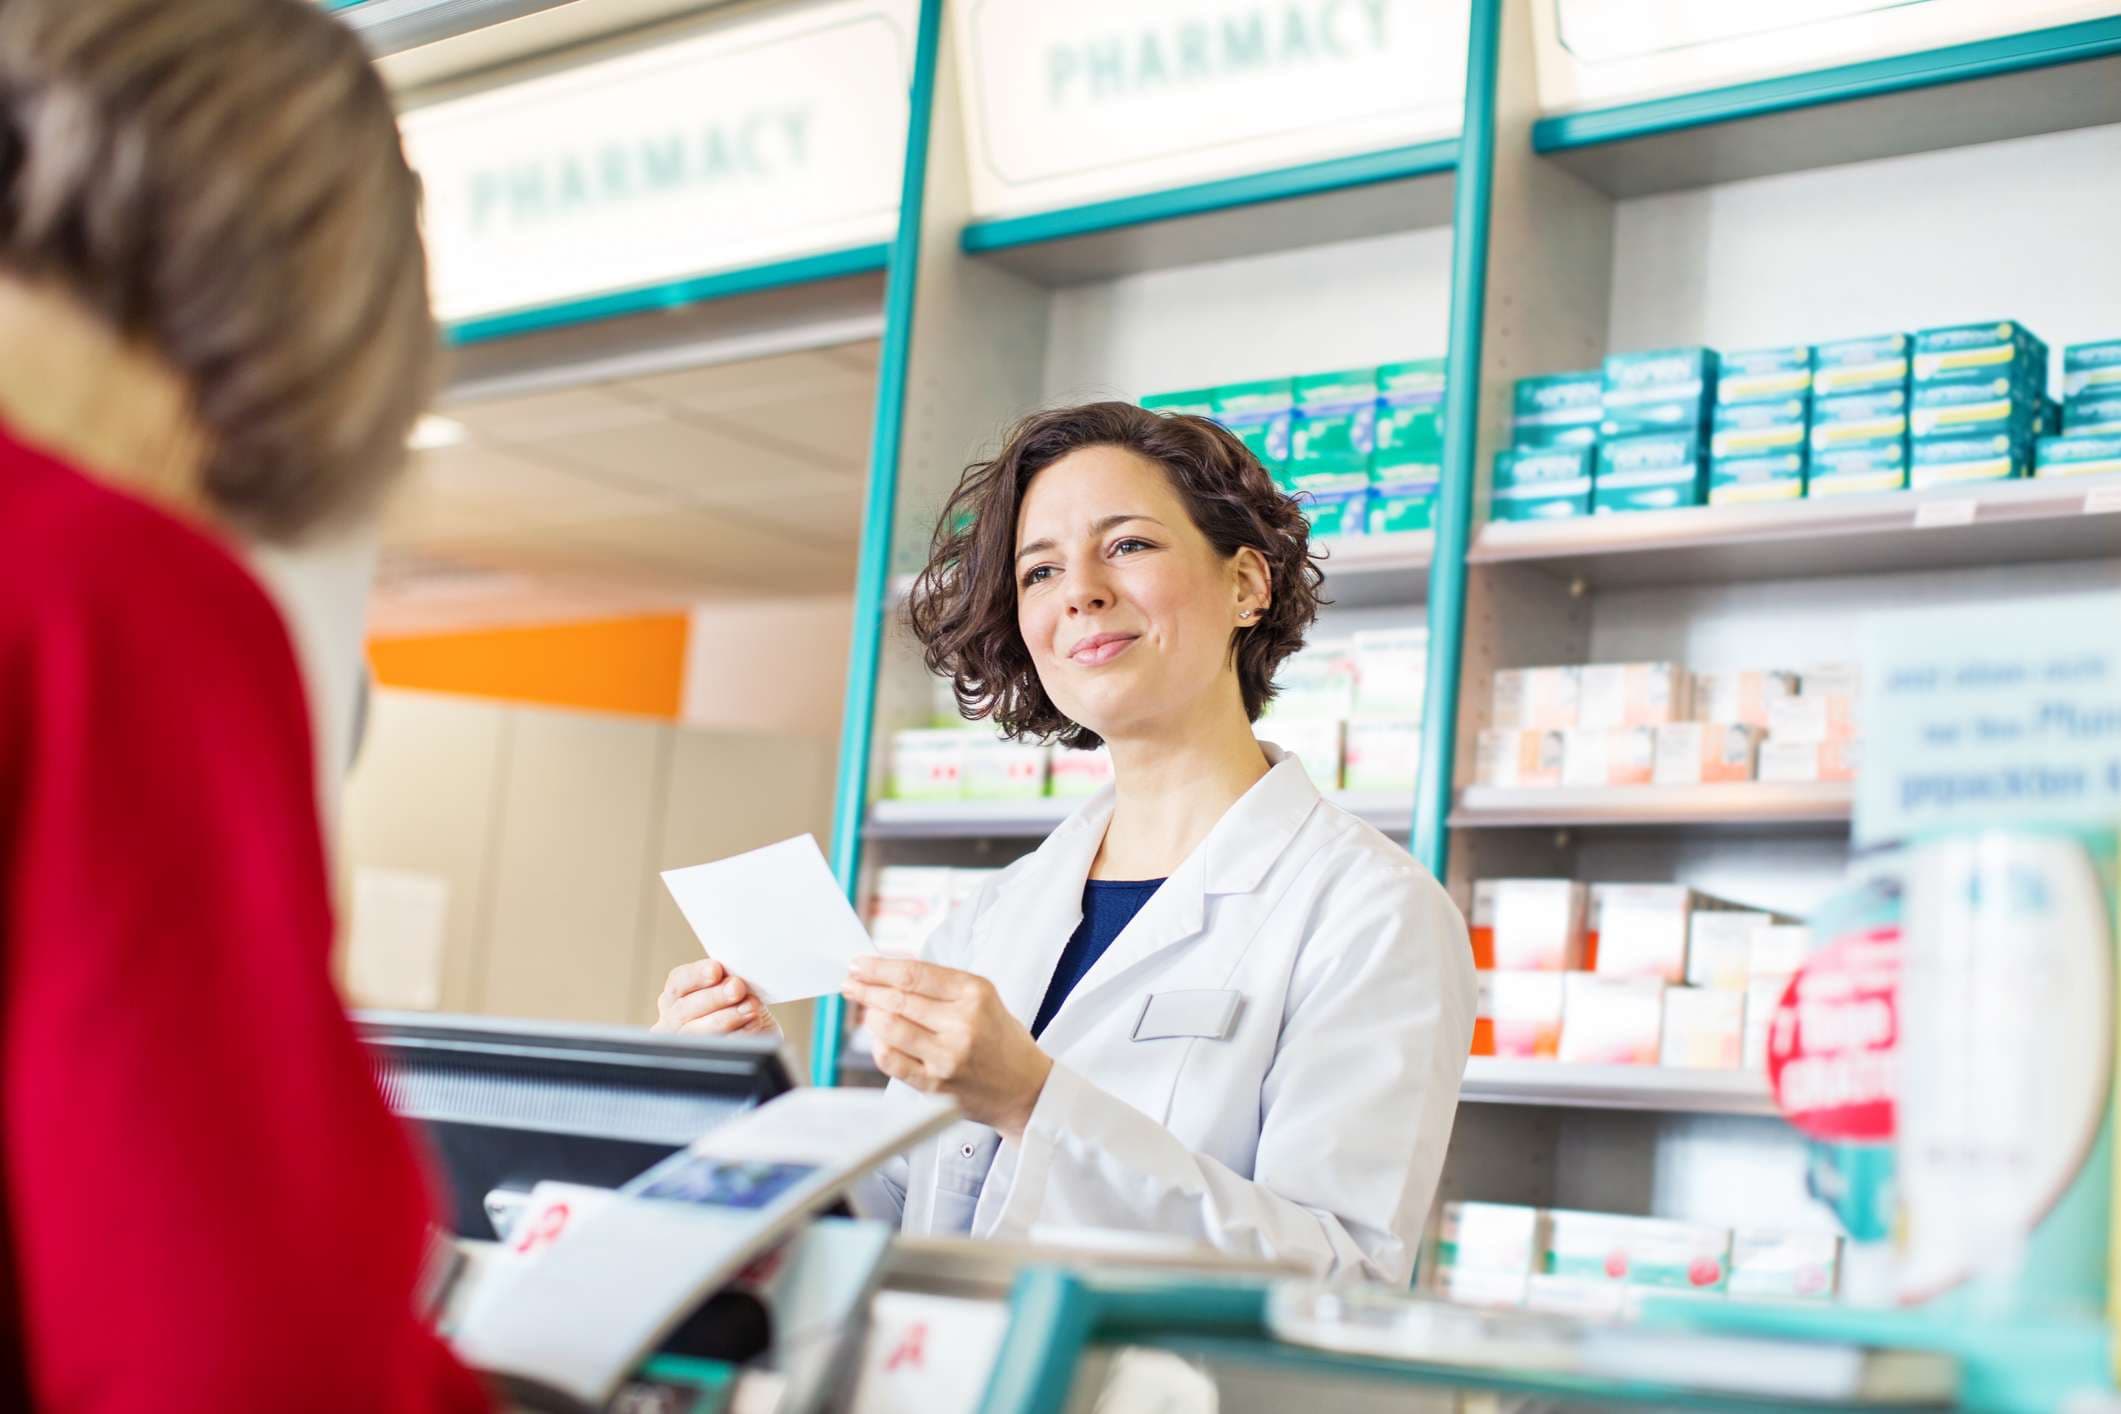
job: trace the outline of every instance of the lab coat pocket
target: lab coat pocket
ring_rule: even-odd
[[[1138,1042],[1180,1038],[1226,1040],[1234,1033],[1243,995],[1234,989],[1191,989],[1154,993],[1147,997],[1132,1032],[1132,1039]]]

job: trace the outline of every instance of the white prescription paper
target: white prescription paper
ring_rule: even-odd
[[[662,872],[662,879],[706,953],[745,981],[764,1002],[779,1004],[840,991],[853,957],[873,951],[868,935],[832,875],[814,838],[808,834],[719,861]]]

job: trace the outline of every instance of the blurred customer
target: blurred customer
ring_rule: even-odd
[[[430,1202],[408,1138],[385,1108],[327,973],[333,925],[315,799],[309,712],[285,624],[238,554],[357,519],[387,484],[432,382],[437,350],[416,223],[417,185],[402,156],[387,96],[351,32],[301,0],[0,0],[0,1408],[422,1411],[481,1407],[484,1393],[414,1316]]]

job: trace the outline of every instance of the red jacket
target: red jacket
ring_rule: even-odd
[[[411,1304],[430,1198],[408,1137],[385,1107],[327,972],[333,924],[315,806],[309,720],[288,636],[271,602],[241,566],[205,535],[0,434],[0,1406],[75,1411],[406,1411],[483,1409],[484,1392],[416,1318]]]

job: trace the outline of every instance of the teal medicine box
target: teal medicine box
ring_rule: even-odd
[[[1702,431],[1707,428],[1716,393],[1719,358],[1714,350],[1697,346],[1609,355],[1603,364],[1604,415],[1600,424],[1600,438],[1617,438],[1652,432]]]
[[[2037,432],[2046,413],[2046,399],[2036,392],[2015,385],[2008,376],[1918,384],[1912,386],[1908,429],[1914,438],[1941,436],[1979,436],[1999,433],[2029,435]]]
[[[1434,358],[1381,365],[1377,370],[1375,442],[1372,473],[1394,469],[1406,469],[1405,480],[1419,479],[1415,474],[1441,476],[1443,423],[1444,359]]]
[[[1527,447],[1588,445],[1596,441],[1603,410],[1603,371],[1595,369],[1522,378],[1516,381],[1513,396],[1512,434],[1514,446]]]
[[[2064,396],[2072,399],[2096,389],[2109,389],[2121,395],[2121,338],[2097,342],[2066,346],[2063,357]]]
[[[1814,398],[1809,441],[1813,452],[1905,437],[1908,425],[1909,392],[1905,386],[1892,386],[1859,393]]]
[[[1496,453],[1493,471],[1493,484],[1498,487],[1513,487],[1587,479],[1593,475],[1597,462],[1596,449],[1591,447],[1525,448],[1519,447]]]
[[[1596,449],[1589,447],[1564,447],[1556,448],[1516,448],[1496,454],[1489,519],[1500,521],[1545,520],[1590,515]]]
[[[2073,435],[2041,437],[2036,445],[2036,476],[2045,477],[2121,472],[2121,435]]]
[[[1765,402],[1782,402],[1792,398],[1807,399],[1812,391],[1813,351],[1811,345],[1793,345],[1726,353],[1721,356],[1716,387],[1717,406]]]
[[[1731,458],[1714,458],[1709,465],[1707,500],[1711,505],[1799,499],[1805,495],[1808,459],[1801,446],[1795,450]]]
[[[1373,448],[1377,409],[1375,365],[1356,369],[1300,376],[1293,380],[1293,413],[1290,461],[1296,465],[1330,462],[1366,462]]]
[[[2121,431],[2121,385],[2112,385],[2111,390],[2095,385],[2092,389],[2071,397],[2066,405],[2062,423],[2063,430],[2071,435],[2086,433],[2102,435]]]
[[[1788,397],[1782,399],[1720,404],[1714,410],[1710,451],[1713,458],[1736,458],[1802,449],[1806,444],[1808,425],[1808,398]]]
[[[1644,434],[1602,442],[1593,488],[1593,514],[1664,509],[1700,505],[1704,497],[1703,438],[1698,430],[1689,430]]]
[[[1367,533],[1375,535],[1431,530],[1440,480],[1433,475],[1411,478],[1399,474],[1394,470],[1380,469],[1373,464],[1372,480],[1367,499]]]
[[[1905,334],[1888,334],[1824,343],[1815,346],[1812,387],[1815,400],[1829,396],[1902,387],[1908,382],[1912,340]]]
[[[1908,444],[1905,438],[1891,437],[1854,445],[1812,451],[1807,469],[1806,496],[1810,498],[1900,490],[1908,484]]]
[[[1932,438],[1911,442],[1909,484],[1917,490],[1956,482],[2023,478],[2031,473],[2034,453],[2033,438],[2001,434],[1984,437]]]
[[[2017,321],[2001,320],[1983,323],[1948,326],[1918,331],[1913,338],[1911,376],[1916,382],[1983,381],[2000,376],[2041,392],[2045,392],[2048,351],[2045,344]]]
[[[1262,462],[1273,465],[1290,459],[1294,401],[1294,379],[1281,378],[1222,385],[1210,390],[1215,418],[1232,431]]]

